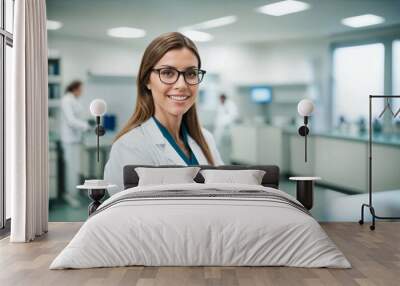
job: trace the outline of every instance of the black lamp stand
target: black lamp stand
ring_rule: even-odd
[[[299,135],[304,137],[305,139],[305,162],[307,162],[307,136],[309,133],[309,129],[307,125],[308,125],[308,116],[304,116],[304,125],[299,128],[298,131]]]
[[[104,135],[105,133],[105,128],[101,125],[100,116],[96,116],[96,124],[95,133],[97,136],[97,162],[99,162],[99,137]]]
[[[104,196],[106,192],[106,189],[88,189],[88,194],[92,201],[93,202],[89,205],[88,210],[89,216],[100,206],[101,202],[101,200]],[[95,133],[97,137],[97,162],[99,162],[99,137],[104,135],[106,131],[105,132],[105,128],[101,125],[101,121],[100,116],[96,116],[96,124]]]

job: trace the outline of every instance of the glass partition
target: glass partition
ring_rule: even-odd
[[[334,52],[333,57],[333,94],[334,126],[338,123],[341,118],[351,123],[354,123],[361,119],[368,120],[368,113],[369,107],[368,98],[370,94],[383,94],[384,88],[384,45],[380,43],[337,48]],[[377,117],[383,108],[383,102],[379,101],[373,108],[373,117]]]

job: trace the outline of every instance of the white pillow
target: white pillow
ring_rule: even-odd
[[[205,180],[205,183],[231,183],[242,184],[257,185],[261,185],[262,179],[266,172],[261,170],[222,170],[208,169],[200,171]]]
[[[156,168],[136,167],[135,170],[139,177],[138,186],[155,185],[174,184],[195,183],[194,179],[201,168],[197,167],[192,167],[170,168]]]

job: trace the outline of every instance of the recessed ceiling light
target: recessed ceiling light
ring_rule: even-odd
[[[60,22],[58,21],[47,20],[47,22],[46,26],[48,30],[55,30],[59,29],[64,25]]]
[[[182,33],[183,34],[187,37],[196,42],[204,42],[209,41],[213,39],[213,37],[211,34],[203,32],[192,30],[183,30]]]
[[[237,17],[233,15],[229,16],[214,19],[206,21],[196,24],[186,27],[188,30],[192,30],[207,29],[219,27],[231,24],[237,21]]]
[[[306,10],[310,8],[310,4],[299,1],[293,0],[284,0],[286,1],[282,1],[262,6],[256,9],[258,12],[274,16],[280,16],[294,13],[299,12]]]
[[[112,37],[125,38],[140,38],[145,36],[146,35],[146,31],[145,30],[129,27],[118,27],[114,28],[108,29],[107,34]]]
[[[385,20],[384,18],[376,15],[370,14],[366,14],[362,15],[345,18],[341,20],[342,24],[348,26],[355,28],[363,27],[367,26],[376,25],[384,22]]]

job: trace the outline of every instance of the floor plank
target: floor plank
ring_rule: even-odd
[[[352,264],[353,269],[315,269],[280,267],[146,267],[142,266],[77,270],[62,270],[52,271],[48,270],[49,265],[56,256],[66,245],[78,230],[83,223],[49,223],[49,233],[31,243],[10,243],[8,238],[0,240],[0,285],[4,286],[31,285],[86,285],[125,285],[148,286],[178,286],[182,285],[209,286],[223,285],[236,286],[296,285],[313,286],[325,285],[384,286],[398,285],[398,273],[400,273],[400,222],[379,222],[375,231],[370,231],[367,225],[360,226],[356,223],[325,223],[321,224],[330,237],[344,253]]]

